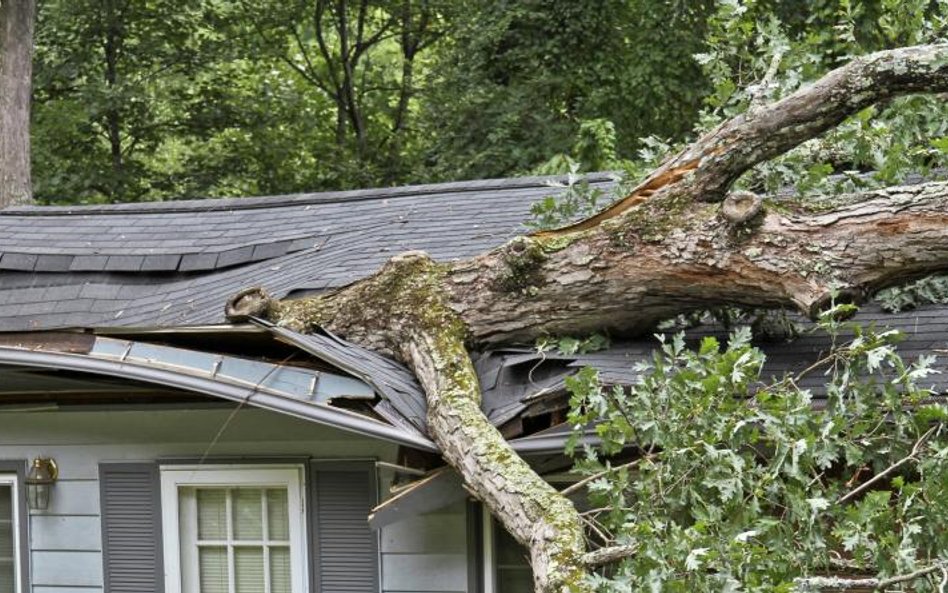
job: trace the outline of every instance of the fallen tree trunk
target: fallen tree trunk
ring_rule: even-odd
[[[332,292],[308,299],[275,301],[259,288],[241,292],[227,306],[231,319],[254,314],[304,332],[319,325],[373,349],[394,355],[412,367],[426,392],[430,431],[446,459],[515,539],[529,547],[537,591],[584,590],[587,567],[633,554],[635,546],[624,546],[591,555],[586,554],[580,517],[567,499],[551,488],[513,451],[480,410],[480,392],[467,349],[471,345],[525,341],[547,334],[581,334],[599,331],[640,333],[659,320],[687,310],[723,304],[795,308],[814,315],[835,287],[855,295],[922,274],[948,268],[948,184],[936,183],[846,195],[816,207],[736,194],[717,204],[732,180],[754,164],[785,151],[836,124],[848,114],[879,99],[907,92],[948,90],[948,44],[881,52],[853,62],[787,98],[726,122],[669,161],[628,198],[584,222],[560,230],[521,237],[471,260],[437,264],[421,252],[399,255],[372,276]]]

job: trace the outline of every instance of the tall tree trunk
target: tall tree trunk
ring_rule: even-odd
[[[30,129],[30,113],[32,86],[32,58],[35,5],[35,0],[0,0],[0,207],[32,203]]]
[[[105,126],[110,148],[112,175],[112,181],[108,184],[111,194],[110,199],[123,199],[125,181],[122,145],[121,122],[121,115],[115,96],[119,89],[118,62],[124,39],[123,26],[124,13],[120,12],[115,12],[113,4],[109,3],[105,15],[106,22],[105,39],[103,45],[103,50],[105,61],[105,78],[108,94],[108,104],[105,116]]]
[[[586,553],[580,517],[569,501],[551,488],[513,451],[480,410],[480,391],[466,348],[498,342],[528,341],[543,335],[641,331],[661,319],[688,309],[725,304],[791,306],[813,316],[837,288],[854,295],[929,272],[948,269],[948,183],[933,183],[838,197],[816,208],[786,202],[772,209],[757,195],[742,193],[725,195],[731,182],[754,164],[776,156],[838,123],[847,115],[879,99],[912,92],[948,90],[948,44],[886,51],[860,58],[785,99],[729,120],[671,159],[626,198],[587,220],[560,230],[521,237],[470,260],[439,264],[418,251],[397,256],[372,276],[326,294],[301,300],[274,301],[261,288],[242,292],[227,304],[228,317],[259,315],[301,331],[323,326],[367,347],[397,356],[414,370],[427,394],[429,429],[444,457],[519,543],[529,547],[537,592],[588,590],[587,568],[634,553],[634,543]]]

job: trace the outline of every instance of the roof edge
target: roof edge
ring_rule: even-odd
[[[98,215],[126,215],[132,213],[175,213],[202,212],[216,210],[247,210],[317,204],[337,203],[452,193],[533,188],[548,186],[566,182],[566,175],[490,179],[352,190],[250,197],[215,198],[93,205],[49,206],[22,206],[10,207],[0,210],[0,216],[27,216]],[[616,180],[616,173],[608,172],[583,174],[583,179],[593,183],[608,183]]]
[[[406,433],[400,429],[359,415],[350,411],[317,404],[311,404],[259,391],[250,391],[245,388],[176,372],[166,369],[107,360],[80,355],[0,347],[0,364],[73,371],[112,376],[168,386],[221,398],[288,415],[345,431],[437,453],[437,446],[428,439]]]

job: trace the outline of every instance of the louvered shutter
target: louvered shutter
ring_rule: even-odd
[[[377,489],[373,462],[313,462],[310,481],[313,567],[318,593],[375,593],[379,592],[378,535],[368,525],[367,516],[377,501]]]
[[[163,593],[163,556],[159,474],[157,465],[146,463],[104,463],[99,466],[101,517],[102,521],[103,558],[105,593]]]

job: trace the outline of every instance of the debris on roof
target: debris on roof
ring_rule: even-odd
[[[425,396],[411,372],[400,364],[327,333],[304,335],[266,324],[235,339],[221,328],[225,300],[246,286],[259,285],[279,299],[337,288],[373,272],[389,257],[408,250],[424,250],[440,261],[473,256],[524,231],[532,203],[556,191],[549,178],[522,178],[277,197],[71,207],[17,207],[0,211],[0,372],[24,374],[47,368],[158,384],[238,401],[252,393],[253,404],[433,451],[427,432]],[[609,350],[587,354],[538,353],[530,347],[501,349],[475,354],[475,366],[482,386],[484,412],[519,451],[541,452],[559,449],[567,432],[565,379],[585,365],[596,367],[604,384],[628,385],[638,379],[635,363],[648,360],[656,344],[653,339],[614,343]],[[931,352],[948,354],[948,306],[931,306],[889,315],[874,307],[863,308],[858,320],[896,328],[907,334],[900,351],[910,360]],[[810,366],[829,346],[828,338],[806,333],[791,342],[761,344],[767,358],[764,377],[779,376]],[[285,351],[308,353],[313,368],[276,364],[274,336]],[[822,398],[822,376],[813,373],[800,383]],[[710,334],[726,337],[721,327],[689,329],[689,340]],[[948,372],[929,378],[936,391],[948,394]],[[588,176],[592,186],[606,188],[615,182],[608,174]],[[47,380],[64,385],[75,377],[59,376]],[[948,371],[943,355],[936,364],[938,370]],[[95,333],[62,330],[70,328],[93,329]]]

